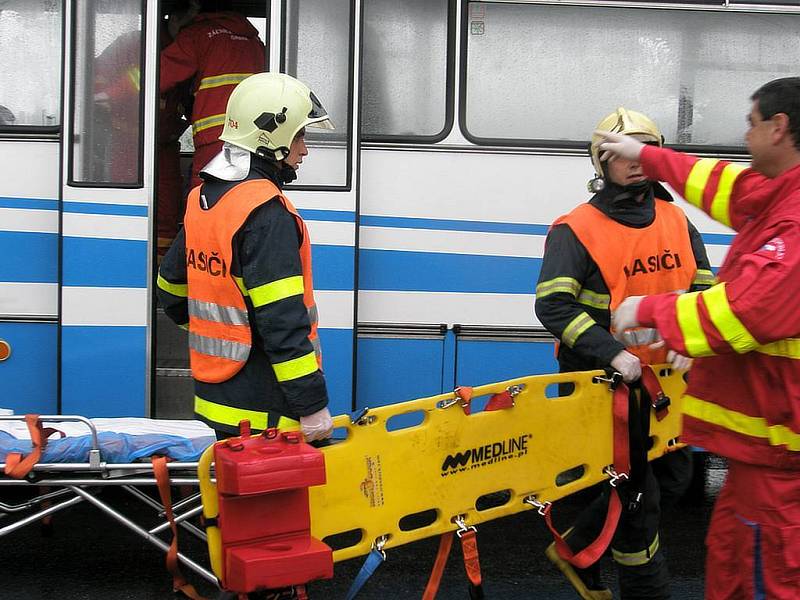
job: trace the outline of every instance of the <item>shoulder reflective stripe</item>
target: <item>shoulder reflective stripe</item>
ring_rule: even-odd
[[[714,355],[704,331],[700,322],[699,311],[697,304],[700,292],[694,292],[679,295],[676,304],[676,317],[683,336],[687,352],[693,357],[708,356]]]
[[[303,356],[279,363],[272,364],[277,380],[281,382],[293,380],[318,371],[318,365],[315,353],[313,351]]]
[[[243,278],[241,277],[232,276],[234,280],[239,288],[243,296],[247,297],[249,294],[248,295],[248,290],[245,288]]]
[[[589,328],[596,323],[587,313],[583,312],[576,317],[566,326],[562,335],[562,341],[570,347],[573,347],[580,336]]]
[[[224,125],[225,115],[224,113],[220,114],[214,115],[195,121],[192,126],[193,135],[210,128]]]
[[[536,288],[536,296],[542,298],[555,293],[567,293],[576,297],[581,287],[579,282],[573,278],[567,277],[558,277],[547,281],[539,283]]]
[[[704,158],[697,161],[693,166],[686,181],[684,197],[690,203],[702,209],[703,193],[712,170],[719,161],[716,159],[706,159]]]
[[[232,325],[248,326],[249,322],[247,311],[239,309],[235,307],[223,306],[213,303],[189,298],[188,303],[189,315],[205,320]]]
[[[697,269],[692,285],[714,285],[715,281],[715,276],[711,270],[703,269]]]
[[[715,220],[727,226],[731,227],[731,222],[729,210],[730,198],[735,181],[740,174],[747,168],[736,164],[727,164],[721,174],[715,195],[712,201],[710,209],[710,216]]]
[[[250,351],[250,345],[237,342],[204,336],[189,331],[189,347],[197,352],[207,355],[223,358],[239,362],[247,361]]]
[[[260,307],[293,296],[304,294],[303,275],[297,275],[278,280],[253,288],[247,290],[255,308]]]
[[[236,85],[251,75],[253,73],[232,73],[203,78],[200,83],[197,91],[211,88],[228,85]]]
[[[308,307],[308,311],[309,319],[311,325],[317,324],[319,320],[318,313],[318,309],[316,304],[311,305],[313,306]]]
[[[655,538],[648,548],[638,552],[628,553],[618,551],[612,548],[612,554],[613,560],[619,564],[627,566],[637,566],[647,564],[658,551],[660,544],[658,533],[657,532]]]
[[[264,412],[231,407],[205,400],[198,396],[194,397],[194,409],[197,414],[201,415],[211,421],[222,424],[237,427],[240,421],[245,419],[249,420],[253,429],[263,430],[267,428],[268,413]]]
[[[600,294],[583,288],[580,292],[577,298],[577,302],[595,308],[602,310],[608,310],[610,306],[611,296],[607,294]]]
[[[760,345],[754,338],[731,309],[726,294],[726,284],[722,283],[701,292],[702,296],[712,321],[723,337],[733,348],[738,353],[745,353],[751,351]]]
[[[714,424],[734,432],[766,440],[773,446],[784,446],[793,451],[800,451],[800,433],[794,431],[784,425],[769,425],[763,417],[750,416],[689,395],[684,395],[683,408],[683,413],[699,420]]]
[[[313,338],[309,338],[312,345],[314,349],[315,357],[318,358],[321,356],[321,343],[318,336]]]
[[[772,356],[796,359],[800,359],[800,338],[786,338],[781,340],[760,346],[754,350],[757,352]]]
[[[171,283],[162,277],[159,272],[157,279],[157,286],[161,289],[175,296],[187,298],[188,294],[188,284],[179,284]]]

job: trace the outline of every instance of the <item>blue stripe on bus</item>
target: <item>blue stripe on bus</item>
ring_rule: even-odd
[[[63,260],[62,283],[66,286],[97,287],[147,287],[147,241],[67,237],[63,237]]]
[[[53,233],[13,232],[0,231],[0,281],[9,282],[40,283],[56,283],[58,279],[58,235]]]
[[[735,237],[735,234],[724,234],[706,233],[701,234],[702,239],[705,244],[709,244],[730,245]]]
[[[145,397],[146,327],[80,326],[63,326],[61,335],[62,379],[62,414],[77,414],[89,417],[104,417],[145,416],[145,405],[150,401]]]
[[[148,206],[113,204],[107,204],[83,202],[63,202],[63,212],[74,213],[109,215],[134,216],[148,217]]]
[[[320,328],[319,331],[326,382],[329,398],[329,408],[332,415],[351,413],[352,409],[352,383],[353,333],[352,329],[332,329]]]
[[[320,209],[298,209],[299,213],[304,220],[327,221],[355,223],[355,213],[351,211],[319,210]]]
[[[421,218],[361,215],[360,225],[367,226],[440,230],[520,234],[535,235],[546,235],[550,225],[538,224],[494,222],[459,220],[433,219]]]
[[[359,289],[369,290],[419,291],[482,293],[509,293],[530,294],[534,292],[540,269],[542,258],[506,257],[378,250],[361,250],[359,256]]]
[[[18,198],[0,197],[0,208],[26,209],[47,210],[58,210],[58,201],[53,199],[40,199]]]
[[[312,265],[315,290],[347,290],[352,291],[354,287],[354,264],[355,248],[348,246],[312,245]]]

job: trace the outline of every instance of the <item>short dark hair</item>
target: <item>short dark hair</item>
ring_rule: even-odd
[[[789,129],[796,149],[800,150],[800,77],[787,77],[773,80],[763,85],[751,96],[751,100],[758,103],[758,109],[763,119],[771,119],[775,114],[784,113],[789,117]]]

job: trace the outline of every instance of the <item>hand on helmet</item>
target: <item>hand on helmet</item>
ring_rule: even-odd
[[[301,428],[307,442],[323,439],[330,437],[333,430],[333,422],[328,408],[326,407],[308,416],[300,417]]]
[[[645,144],[631,136],[599,130],[593,132],[605,140],[599,144],[601,161],[612,160],[618,157],[634,161],[638,161],[643,148]]]
[[[623,376],[623,380],[628,383],[638,380],[641,376],[641,366],[640,359],[636,356],[622,349],[611,361],[609,365]]]

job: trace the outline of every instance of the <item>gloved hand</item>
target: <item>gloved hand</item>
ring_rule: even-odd
[[[666,357],[667,362],[671,365],[673,369],[680,371],[688,371],[691,367],[693,362],[692,358],[680,354],[672,350],[669,350]]]
[[[639,358],[623,349],[611,361],[610,365],[623,376],[623,380],[628,383],[638,380],[641,376],[641,364]]]
[[[300,417],[301,429],[307,442],[323,439],[331,436],[333,429],[333,422],[328,408],[326,407],[308,416]]]
[[[623,301],[611,315],[611,324],[615,331],[620,333],[627,329],[638,327],[639,325],[637,318],[637,314],[639,306],[644,296],[630,296]]]
[[[638,161],[644,145],[641,141],[627,135],[597,130],[593,133],[605,139],[599,146],[601,152],[600,157],[600,161],[612,160],[618,157],[634,161]]]

